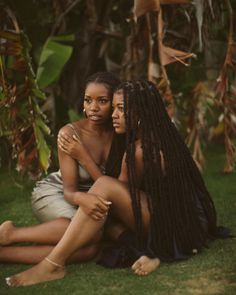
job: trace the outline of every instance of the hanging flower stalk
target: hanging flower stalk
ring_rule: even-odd
[[[187,146],[192,150],[192,155],[199,169],[202,170],[205,164],[205,159],[202,150],[202,139],[204,131],[207,130],[207,118],[210,112],[211,116],[212,107],[214,104],[214,96],[213,91],[210,90],[206,82],[198,82],[194,88],[192,92],[190,109],[188,121],[188,135],[186,139]]]
[[[1,56],[0,63],[0,137],[6,137],[12,149],[12,154],[17,162],[17,170],[24,174],[27,172],[34,178],[40,175],[42,171],[46,171],[49,165],[50,151],[44,136],[49,134],[49,129],[46,124],[46,119],[39,106],[39,102],[45,99],[44,95],[39,89],[35,80],[35,75],[32,68],[29,53],[31,46],[26,36],[19,28],[16,19],[10,10],[6,9],[6,13],[4,21],[4,25],[0,29],[0,52]]]
[[[225,60],[216,84],[216,93],[218,97],[218,105],[223,111],[221,118],[224,128],[223,132],[224,134],[224,139],[226,154],[226,158],[224,166],[224,173],[231,173],[235,167],[236,161],[236,147],[235,143],[233,139],[236,135],[236,92],[235,85],[231,82],[236,80],[236,43],[233,39],[233,13],[230,1],[226,0],[226,4],[228,9],[229,15],[229,28],[228,43],[226,55]]]
[[[165,35],[164,30],[164,26],[162,16],[162,5],[167,4],[188,4],[192,2],[185,0],[170,0],[166,1],[162,0],[158,1],[151,0],[147,1],[140,0],[136,0],[134,8],[135,10],[135,15],[137,19],[145,15],[146,19],[146,37],[148,49],[148,64],[147,73],[148,79],[156,83],[158,88],[162,93],[164,97],[167,104],[167,110],[170,116],[170,117],[174,117],[175,105],[172,92],[170,86],[170,82],[168,78],[167,72],[165,66],[172,63],[179,62],[187,66],[188,64],[184,61],[194,56],[194,54],[178,50],[164,45],[163,40]],[[157,57],[159,61],[157,62]]]

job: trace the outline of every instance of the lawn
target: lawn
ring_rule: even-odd
[[[167,264],[163,263],[157,271],[147,277],[135,277],[129,269],[115,270],[109,270],[91,263],[67,266],[68,274],[65,279],[29,287],[12,289],[5,285],[4,278],[27,268],[25,265],[14,265],[0,264],[0,295],[23,294],[57,294],[66,294],[70,295],[74,294],[109,295],[123,294],[127,295],[132,294],[162,295],[167,294],[175,295],[182,294],[186,295],[191,294],[201,294],[205,295],[212,294],[236,294],[236,238],[232,238],[225,240],[218,240],[211,242],[210,247],[187,261]],[[222,149],[218,147],[214,147],[209,149],[206,154],[207,158],[207,167],[204,173],[204,178],[209,190],[213,197],[218,213],[218,224],[224,225],[230,228],[235,235],[236,233],[236,173],[229,175],[225,175],[221,173],[224,159]],[[31,214],[30,201],[30,194],[33,184],[25,181],[23,185],[19,177],[14,172],[10,173],[3,169],[0,172],[0,223],[6,219],[12,219],[17,225],[29,225],[37,222]]]

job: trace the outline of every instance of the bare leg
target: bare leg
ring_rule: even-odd
[[[105,235],[106,238],[107,236],[110,240],[114,241],[117,241],[120,236],[127,228],[125,225],[118,220],[117,219],[115,220],[109,221],[109,224],[106,225],[106,228],[104,233]]]
[[[5,263],[10,263],[31,264],[37,264],[50,254],[54,247],[55,246],[38,245],[36,246],[26,246],[0,247],[0,262]],[[99,249],[98,244],[93,244],[82,248],[77,251],[68,259],[67,263],[77,263],[87,261],[92,259],[97,253]]]
[[[67,218],[59,218],[54,220],[40,224],[32,226],[26,227],[17,227],[10,221],[6,221],[0,225],[0,245],[9,245],[14,243],[23,242],[31,242],[40,244],[53,245],[57,244],[63,235],[67,228],[71,220]]]
[[[96,233],[98,233],[104,225],[105,219],[97,221],[94,220],[87,215],[79,208],[61,240],[48,256],[49,262],[48,260],[44,260],[34,267],[17,275],[8,278],[9,285],[14,286],[25,286],[62,278],[66,274],[60,265],[64,266],[67,260],[76,250],[81,248],[88,244]],[[125,223],[127,227],[134,229],[134,218],[128,188],[120,182],[110,177],[105,176],[98,179],[89,192],[101,195],[103,198],[112,202],[112,212]],[[142,196],[142,210],[144,227],[147,228],[149,221],[149,216],[147,208],[147,203],[145,197]],[[50,261],[56,262],[53,265]]]
[[[26,271],[12,277],[6,279],[7,283],[12,286],[25,286],[39,283],[41,282],[59,279],[64,277],[65,271],[63,267],[70,256],[78,249],[82,248],[91,241],[94,235],[100,230],[104,223],[104,220],[100,221],[95,221],[88,216],[80,209],[79,209],[76,214],[67,230],[61,240],[53,250],[48,256],[48,260],[43,260],[38,264],[32,268]],[[51,263],[50,261],[56,262],[56,264]]]

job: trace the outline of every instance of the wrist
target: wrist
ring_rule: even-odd
[[[78,192],[77,191],[74,195],[73,199],[73,203],[78,206],[79,206],[83,205],[84,197],[84,193]]]

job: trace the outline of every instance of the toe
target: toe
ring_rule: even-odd
[[[133,272],[137,275],[141,275],[141,271],[142,272],[140,268],[138,268]]]
[[[136,261],[131,267],[133,271],[137,270],[141,265],[139,261]]]
[[[9,277],[4,280],[6,280],[6,284],[11,287],[17,287],[18,285],[18,281],[14,278],[16,277]]]
[[[4,279],[6,280],[5,281],[8,286],[11,286],[11,279],[12,278],[8,277]]]

